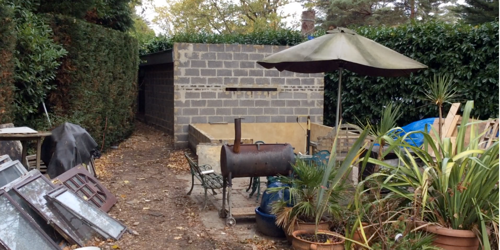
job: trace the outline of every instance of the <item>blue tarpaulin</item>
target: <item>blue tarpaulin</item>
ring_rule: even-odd
[[[400,136],[402,136],[407,133],[415,131],[421,131],[430,132],[431,129],[436,117],[432,118],[427,118],[422,120],[416,121],[402,127],[403,131],[402,130]],[[413,134],[406,139],[405,141],[414,146],[419,147],[423,144],[423,136],[424,135],[416,133],[418,134]],[[425,127],[427,124],[427,131],[425,131]]]

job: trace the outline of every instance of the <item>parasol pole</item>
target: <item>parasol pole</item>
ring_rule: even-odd
[[[42,102],[44,110],[48,120],[49,126],[52,127],[52,126],[49,115],[47,111],[46,105],[45,104],[42,98]]]
[[[342,75],[343,69],[341,66],[339,69],[339,76],[338,91],[337,102],[336,117],[335,124],[335,128],[336,130],[339,124],[340,109],[341,99],[341,89]]]

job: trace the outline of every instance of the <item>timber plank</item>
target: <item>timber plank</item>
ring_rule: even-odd
[[[239,207],[235,208],[231,208],[231,213],[233,217],[255,217],[255,207]]]
[[[455,121],[455,117],[459,109],[460,105],[460,103],[453,103],[444,121],[444,123],[442,126],[442,137],[441,139],[445,138],[446,136],[449,132],[451,129],[451,133],[453,133],[454,127],[455,129],[458,121],[458,119]],[[452,127],[454,120],[455,122],[455,126],[453,127]]]

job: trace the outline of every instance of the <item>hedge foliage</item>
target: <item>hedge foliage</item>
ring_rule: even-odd
[[[269,45],[280,45],[284,46],[289,45],[293,46],[305,41],[300,32],[286,29],[279,30],[258,31],[247,34],[219,34],[197,33],[179,33],[169,37],[163,36],[159,36],[147,43],[141,45],[140,50],[140,55],[148,54],[166,50],[172,49],[174,43],[195,43],[218,44],[246,44]]]
[[[104,147],[107,148],[129,136],[133,132],[136,107],[138,60],[138,46],[136,40],[125,33],[106,28],[69,17],[57,15],[51,17],[51,25],[54,31],[55,40],[59,42],[68,51],[68,55],[62,59],[62,64],[55,80],[57,89],[49,93],[49,103],[56,125],[66,121],[78,124],[87,129],[94,139],[100,144],[103,137],[105,137]]]
[[[13,91],[14,87],[13,83],[14,77],[13,73],[14,71],[14,63],[13,54],[16,43],[15,25],[13,21],[13,13],[12,9],[4,5],[0,5],[0,98],[0,123],[12,122],[13,118]]]
[[[37,13],[44,13],[59,14],[74,17],[78,19],[83,19],[90,23],[97,24],[109,28],[122,31],[126,31],[133,27],[133,8],[130,0],[36,0],[40,3],[37,9]]]
[[[380,118],[384,104],[393,101],[404,104],[401,109],[403,115],[398,122],[400,126],[426,117],[438,117],[437,107],[424,99],[423,91],[426,81],[430,80],[434,73],[451,73],[454,77],[455,87],[460,96],[454,101],[463,103],[467,100],[475,100],[475,107],[472,115],[481,119],[495,118],[499,116],[499,73],[498,69],[499,61],[499,43],[498,22],[487,23],[477,26],[462,24],[447,24],[435,22],[427,22],[404,25],[397,27],[365,28],[357,29],[358,33],[427,65],[428,69],[413,74],[409,77],[389,78],[361,76],[351,72],[344,74],[342,84],[342,96],[343,120],[353,122],[369,120],[375,122]],[[333,125],[335,119],[335,111],[337,100],[338,72],[326,74],[325,81],[325,124]],[[449,109],[445,105],[445,113]]]

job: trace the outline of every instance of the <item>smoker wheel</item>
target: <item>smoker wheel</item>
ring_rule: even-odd
[[[230,227],[234,226],[236,224],[236,220],[232,217],[228,217],[226,220],[226,225]]]

